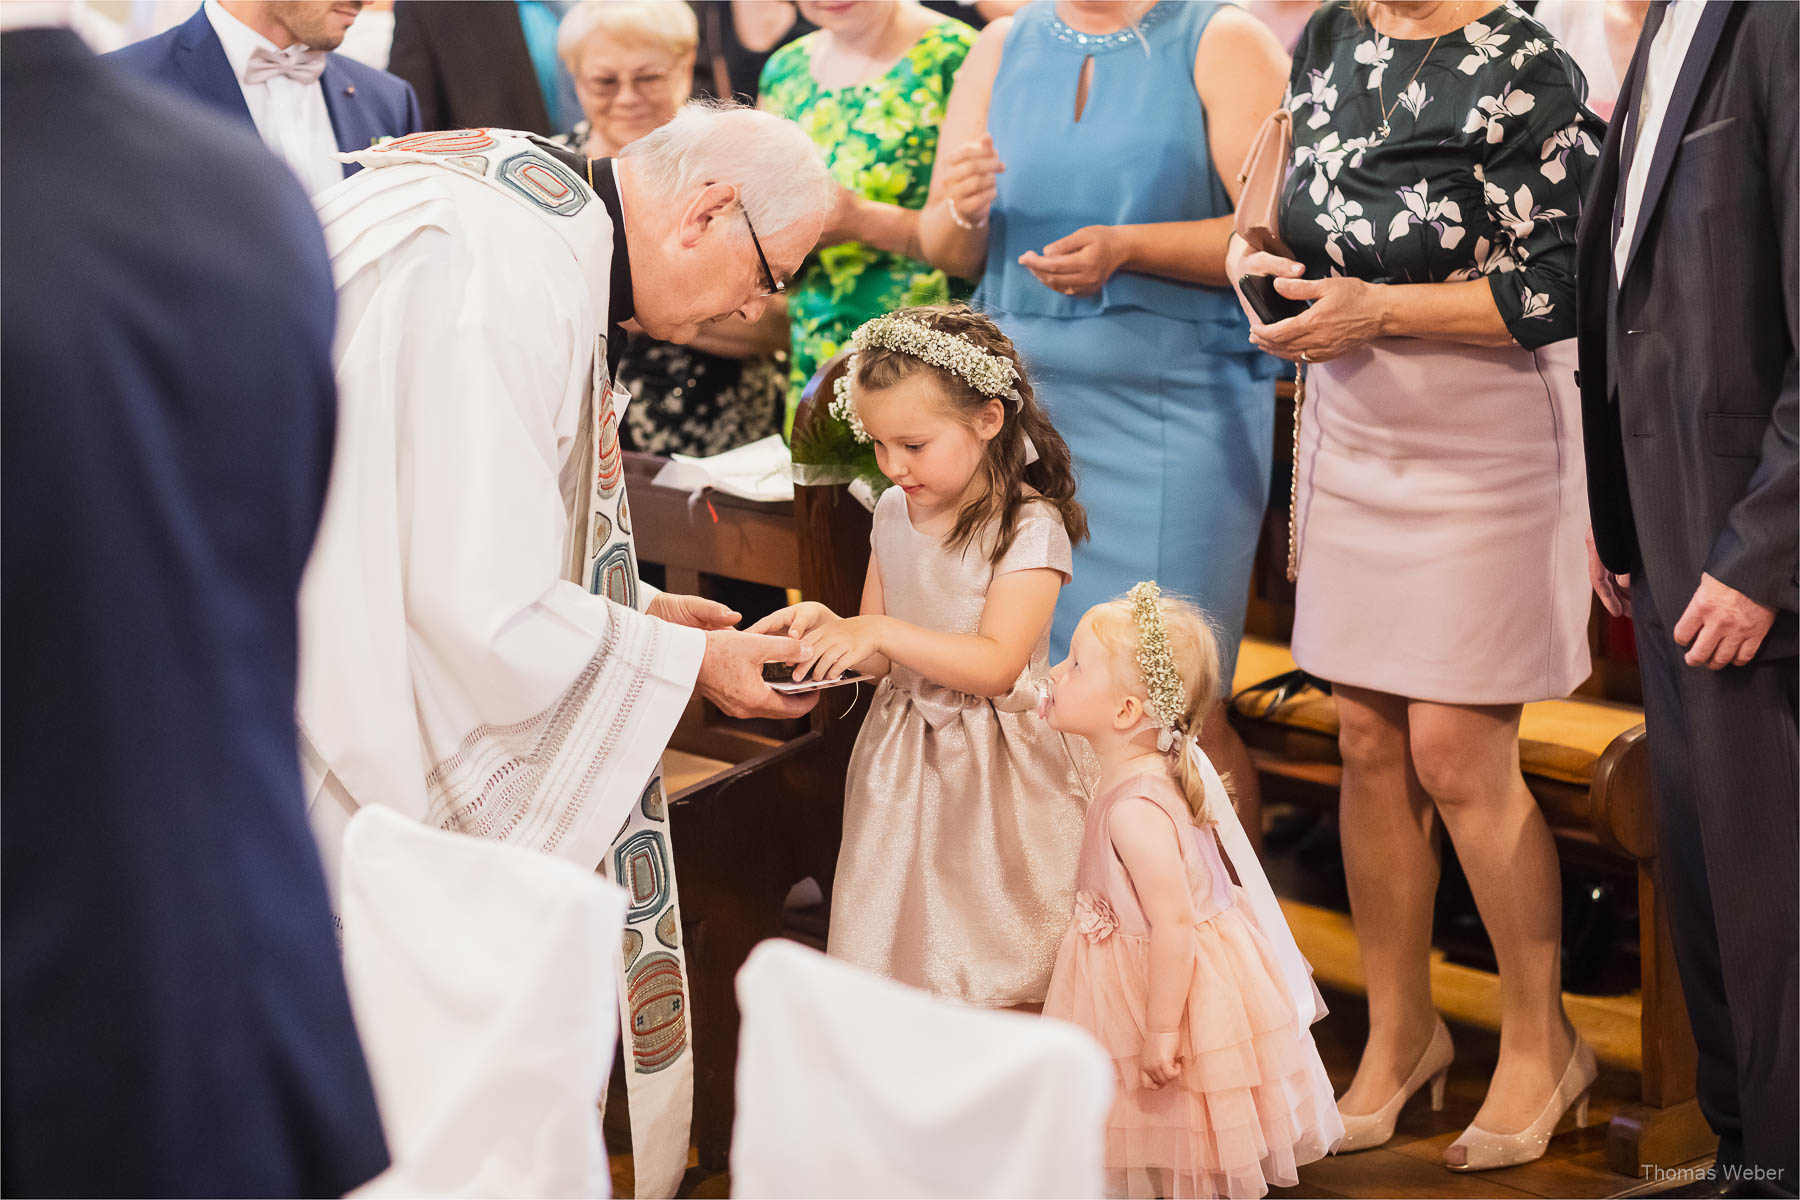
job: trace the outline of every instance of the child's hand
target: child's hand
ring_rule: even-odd
[[[758,621],[747,632],[780,636],[801,637],[810,630],[840,619],[828,607],[816,602],[803,602],[782,609]]]
[[[884,618],[877,616],[859,616],[829,622],[804,639],[814,657],[800,677],[821,680],[835,677],[881,652],[879,633]]]
[[[1183,1063],[1178,1052],[1179,1032],[1152,1032],[1146,1035],[1140,1055],[1140,1086],[1153,1090],[1159,1089],[1177,1078]]]

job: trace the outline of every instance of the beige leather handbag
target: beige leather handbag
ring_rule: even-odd
[[[1235,216],[1235,231],[1252,248],[1292,258],[1292,253],[1280,237],[1280,208],[1292,150],[1292,115],[1285,109],[1278,108],[1264,122],[1255,136],[1238,175],[1240,190]]]
[[[1238,176],[1240,191],[1234,218],[1234,230],[1251,248],[1293,259],[1293,252],[1279,237],[1282,198],[1292,153],[1292,114],[1280,107],[1266,119],[1253,140]],[[1286,576],[1289,582],[1297,580],[1297,486],[1300,464],[1300,420],[1305,398],[1304,366],[1296,363]]]

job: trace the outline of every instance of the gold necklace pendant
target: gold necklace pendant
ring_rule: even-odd
[[[1405,98],[1405,88],[1390,106],[1385,100],[1385,89],[1381,80],[1377,78],[1378,101],[1381,111],[1382,119],[1378,129],[1379,136],[1384,140],[1391,136],[1391,116]],[[1432,40],[1408,82],[1408,90],[1416,80],[1443,35],[1440,34]]]

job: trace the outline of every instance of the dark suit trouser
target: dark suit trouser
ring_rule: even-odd
[[[1797,987],[1800,867],[1800,779],[1797,775],[1797,662],[1792,657],[1714,671],[1686,666],[1670,630],[1680,615],[1658,613],[1640,562],[1631,590],[1652,767],[1662,876],[1679,973],[1699,1053],[1697,1087],[1700,1110],[1721,1139],[1742,1141],[1744,1164],[1783,1171],[1770,1194],[1795,1195],[1797,1183],[1797,1037]]]

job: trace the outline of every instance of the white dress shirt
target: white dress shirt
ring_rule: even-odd
[[[216,0],[205,0],[204,10],[221,43],[257,129],[266,145],[292,168],[310,195],[343,180],[343,164],[331,159],[339,150],[320,83],[305,84],[279,77],[256,83],[244,82],[250,56],[259,45],[274,51],[283,50],[224,10]]]
[[[1624,183],[1622,221],[1615,243],[1615,272],[1621,283],[1630,253],[1642,199],[1668,105],[1703,10],[1703,0],[1675,0],[1670,5],[1648,51],[1636,108],[1635,143],[1630,172]]]

